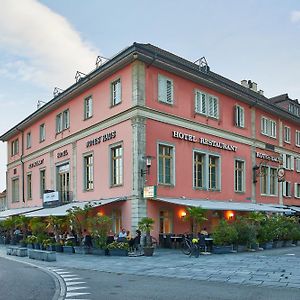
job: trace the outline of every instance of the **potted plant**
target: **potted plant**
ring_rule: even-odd
[[[74,243],[71,241],[66,241],[64,245],[63,246],[63,251],[64,253],[73,254],[74,252]]]
[[[50,245],[52,244],[51,239],[47,238],[48,239],[44,239],[42,242],[42,248],[43,250],[47,250],[52,251],[52,249],[50,249]]]
[[[55,249],[55,251],[58,252],[63,252],[63,246],[61,242],[56,242],[54,243]]]
[[[219,254],[229,253],[232,252],[233,248],[233,244],[235,244],[237,240],[238,236],[238,234],[234,226],[230,224],[224,220],[221,220],[219,224],[215,229],[213,233],[213,241],[214,245],[213,248],[213,252]]]
[[[109,254],[113,256],[127,256],[128,254],[129,248],[129,244],[126,242],[119,242],[115,241],[106,246],[109,251]]]
[[[138,227],[140,231],[144,232],[146,234],[145,239],[144,248],[143,246],[145,256],[152,256],[154,252],[154,248],[152,243],[152,239],[150,233],[153,228],[154,221],[152,218],[148,217],[143,217],[138,223]]]
[[[33,235],[30,235],[26,238],[27,248],[32,248],[30,249],[34,248],[34,244],[38,243],[37,242],[37,237]]]
[[[294,225],[291,232],[293,242],[292,243],[297,246],[298,244],[299,239],[300,241],[300,225],[296,223],[295,225],[294,223]]]
[[[206,214],[206,210],[200,207],[188,207],[187,210],[187,214],[184,220],[189,221],[191,222],[192,228],[193,237],[198,237],[198,232],[200,232],[201,226],[207,219],[205,216]]]

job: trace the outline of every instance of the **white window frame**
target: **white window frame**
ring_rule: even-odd
[[[11,196],[12,194],[12,203],[15,203],[20,201],[19,196],[20,198],[20,193],[19,188],[20,190],[19,183],[20,185],[19,178],[20,177],[14,177],[16,178],[12,178],[11,183],[12,191]]]
[[[123,144],[117,143],[119,144],[116,144],[110,145],[110,171],[111,177],[110,175],[111,181],[111,187],[113,187],[123,185],[124,177],[124,151]],[[115,156],[114,151],[117,149],[121,149],[121,153],[117,156]]]
[[[282,182],[282,191],[283,197],[286,197],[290,198],[292,193],[291,188],[291,182],[289,181],[286,181]]]
[[[39,170],[40,182],[40,198],[43,198],[43,195],[46,189],[46,169],[44,168],[45,169],[41,169]],[[43,181],[44,183],[44,188],[43,185]],[[44,172],[44,177],[43,175]]]
[[[27,200],[32,200],[32,173],[30,172],[31,173],[27,173],[26,180],[27,185],[26,183],[27,194]]]
[[[298,156],[295,160],[295,166],[296,172],[300,172],[300,159]]]
[[[287,170],[294,170],[294,156],[287,154],[282,154],[283,160],[283,167]]]
[[[45,141],[46,137],[45,127],[45,123],[44,123],[40,125],[39,128],[39,141],[41,142]]]
[[[84,120],[91,118],[93,115],[93,99],[91,95],[87,97],[84,100]]]
[[[157,144],[157,158],[158,156],[157,163],[157,180],[159,185],[175,186],[175,145],[169,143],[159,142]],[[159,150],[160,146],[166,147],[170,147],[172,150],[171,158],[170,175],[170,183],[166,183],[165,180],[166,175],[163,181],[160,181],[159,166],[160,168],[160,157]]]
[[[284,141],[285,143],[289,143],[290,145],[291,141],[291,128],[287,126],[284,126]]]
[[[268,166],[264,166],[262,167],[266,168],[266,190],[265,194],[262,190],[263,175],[261,178],[260,183],[260,194],[263,196],[277,196],[278,194],[278,184],[277,173],[277,169],[276,167]],[[275,171],[274,172],[275,176],[273,176],[274,181],[275,193],[271,194],[271,169]]]
[[[261,118],[261,134],[268,136],[272,138],[276,138],[276,125],[277,127],[276,121],[272,120],[263,116]]]
[[[93,152],[88,152],[90,153],[85,153],[83,156],[83,162],[84,184],[84,191],[90,191],[94,189],[94,156]],[[91,158],[91,162],[88,162],[88,159]]]
[[[119,78],[111,82],[111,105],[114,106],[115,106],[121,103],[122,101],[122,85],[121,78]]]
[[[173,80],[167,77],[160,74],[158,76],[158,101],[166,104],[173,105],[174,103],[174,85]]]
[[[246,189],[245,185],[246,169],[246,164],[245,160],[236,158],[234,161],[234,191],[237,193],[244,193]],[[240,184],[236,184],[238,180],[237,177],[237,173],[239,170],[237,168],[237,163],[242,163],[241,177],[242,177],[240,181],[241,181],[242,189],[240,190],[237,189],[237,186]]]
[[[239,105],[235,105],[235,126],[240,128],[244,128],[245,126],[245,114],[244,109],[243,107]]]
[[[20,140],[16,139],[12,141],[11,144],[11,156],[13,156],[19,153],[19,141]]]
[[[300,197],[300,183],[296,183],[298,182],[294,183],[294,197],[299,199]]]
[[[300,131],[296,130],[295,133],[295,145],[298,147],[300,147]]]
[[[197,190],[219,191],[221,190],[221,157],[219,153],[209,152],[197,149],[194,149],[193,152],[193,160],[192,158],[193,164],[193,188]],[[195,162],[194,157],[195,159],[195,154],[198,154],[203,155],[204,160],[203,165],[203,187],[199,187],[195,186],[195,175],[196,177],[195,170]],[[216,174],[216,187],[214,188],[210,188],[209,163],[210,157],[214,157],[217,159]]]
[[[219,118],[219,101],[218,97],[215,96],[210,94],[205,93],[199,90],[195,90],[195,112],[199,114],[205,115],[205,116],[217,119]]]
[[[70,114],[69,109],[67,109],[63,111],[62,116],[63,128],[62,126],[63,130],[64,130],[68,129],[70,126]]]
[[[27,132],[26,137],[26,147],[27,149],[31,148],[32,144],[31,132]]]

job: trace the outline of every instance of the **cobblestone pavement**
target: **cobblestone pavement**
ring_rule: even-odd
[[[113,273],[176,278],[221,282],[261,286],[295,288],[300,289],[300,247],[286,248],[254,252],[236,253],[221,255],[202,255],[198,258],[185,256],[179,250],[157,249],[153,257],[132,257],[102,256],[71,254],[63,254],[57,253],[57,262],[47,262],[37,261],[16,257],[15,259],[22,261],[29,261],[34,264],[47,267],[70,268],[99,271]],[[0,256],[6,256],[5,246],[0,246]]]

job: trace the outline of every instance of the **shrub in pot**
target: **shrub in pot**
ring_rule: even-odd
[[[106,246],[109,251],[109,254],[115,256],[127,256],[128,254],[129,248],[129,244],[126,242],[119,242],[115,241]]]
[[[68,254],[74,253],[74,249],[73,247],[74,245],[72,241],[68,241],[64,244],[63,248],[63,252],[66,253],[70,253]]]
[[[140,231],[145,233],[146,234],[144,248],[143,246],[145,256],[152,256],[154,252],[154,249],[151,236],[150,233],[153,228],[154,222],[155,222],[154,219],[153,219],[149,217],[143,217],[138,223],[138,227]]]
[[[237,233],[237,235],[236,248],[238,252],[243,251],[244,251],[248,248],[251,248],[252,245],[256,243],[256,229],[254,225],[250,223],[247,219],[242,217],[238,217],[236,221],[233,224],[234,227]]]
[[[274,223],[272,219],[267,217],[265,217],[261,222],[257,229],[257,240],[259,244],[260,247],[264,249],[271,249],[273,245],[273,240],[275,236],[274,227]]]

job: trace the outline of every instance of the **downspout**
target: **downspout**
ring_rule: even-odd
[[[24,167],[23,157],[24,155],[24,131],[18,128],[18,127],[16,128],[20,133],[21,131],[22,136],[21,147],[21,154],[20,158],[21,164],[22,182],[22,202],[25,203],[25,183],[24,170],[25,172]]]

